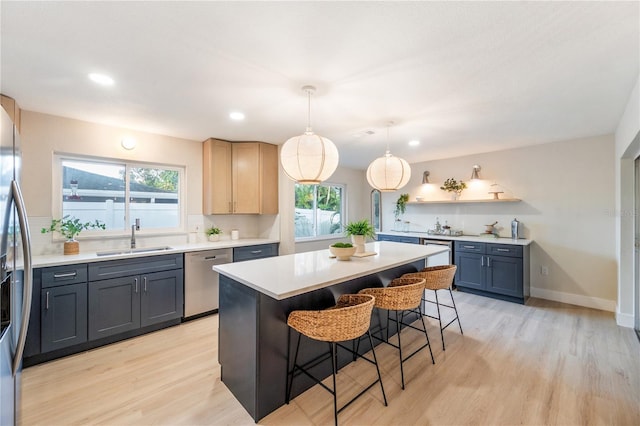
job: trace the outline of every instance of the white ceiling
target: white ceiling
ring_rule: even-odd
[[[316,133],[334,140],[340,152],[342,166],[364,168],[384,151],[387,141],[387,123],[393,120],[389,140],[392,153],[414,162],[614,132],[640,71],[640,2],[121,2],[1,2],[1,92],[17,99],[24,109],[195,140],[213,137],[231,140],[259,140],[279,144],[306,129],[307,99],[300,87],[309,83],[319,88],[312,100],[312,124]],[[88,81],[90,71],[110,74],[117,83],[108,89]],[[232,109],[246,113],[244,122],[232,122],[227,116]],[[406,143],[415,138],[422,143],[413,149]]]

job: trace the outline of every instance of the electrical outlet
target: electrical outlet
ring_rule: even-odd
[[[549,275],[549,270],[547,266],[541,266],[541,267],[540,271],[541,275],[545,275],[545,276]]]

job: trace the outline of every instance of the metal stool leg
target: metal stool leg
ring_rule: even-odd
[[[443,351],[445,350],[445,346],[443,332],[441,316],[440,307],[438,299],[438,294],[437,290],[434,290],[438,315],[438,318],[441,336]]]
[[[297,358],[300,346],[301,334],[298,333],[298,337],[294,359],[294,362],[290,372],[289,369],[289,354],[290,348],[288,344],[287,351],[287,371],[288,369],[287,385],[286,404],[289,404],[290,400],[290,395],[292,390],[292,386],[293,376],[294,375],[297,362]],[[289,337],[291,332],[289,328]]]
[[[398,311],[396,311],[396,318],[397,330],[398,342],[399,356],[400,362],[401,378],[402,388],[404,391],[405,387],[404,380],[403,363],[402,350],[400,334],[401,334],[400,322],[398,318]]]
[[[336,350],[336,343],[331,341],[331,352],[333,383],[333,389],[334,413],[334,421],[336,426],[338,425],[338,420],[337,399],[336,376],[337,369],[336,362],[336,357],[337,353]]]
[[[424,317],[422,316],[419,318],[421,319],[425,335],[427,342],[428,348],[429,346],[430,355],[432,360],[432,364],[435,364],[435,362],[431,347],[429,338],[427,332],[426,326],[424,321]]]
[[[451,288],[449,288],[449,291],[450,293],[453,306],[454,309],[456,314],[456,318],[458,322],[461,333],[462,335],[463,333],[461,325],[458,313],[453,296]]]
[[[378,376],[384,401],[384,405],[387,406],[387,401],[386,396],[383,385],[379,368],[375,351],[371,334],[369,330],[367,332],[370,343],[373,356]]]

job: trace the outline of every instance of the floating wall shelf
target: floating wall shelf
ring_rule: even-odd
[[[469,203],[493,203],[516,202],[520,202],[522,199],[511,198],[506,199],[490,199],[468,200],[435,200],[431,201],[427,200],[421,201],[411,201],[406,204],[409,204],[415,205],[420,204],[446,204]]]

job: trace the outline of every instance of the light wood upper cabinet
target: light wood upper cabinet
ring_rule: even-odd
[[[278,214],[278,169],[277,146],[259,142],[231,142],[214,139],[207,139],[203,145],[203,214]]]

